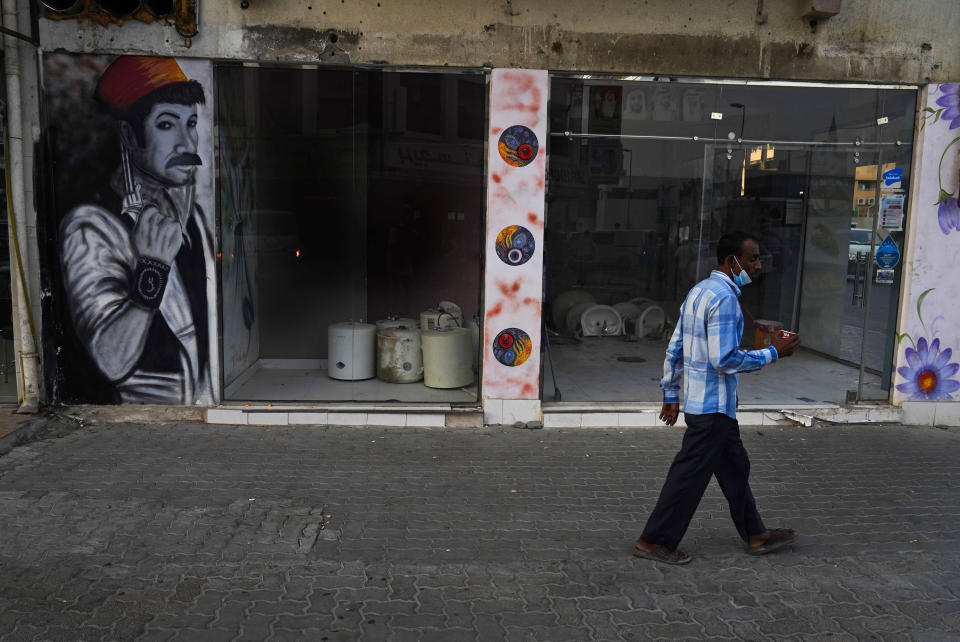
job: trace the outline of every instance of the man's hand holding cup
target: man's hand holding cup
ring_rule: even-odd
[[[801,342],[796,332],[782,330],[772,339],[772,345],[776,350],[779,358],[786,357],[792,355]]]

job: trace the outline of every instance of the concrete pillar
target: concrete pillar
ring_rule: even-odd
[[[542,420],[539,397],[541,322],[541,303],[543,287],[543,245],[547,118],[548,73],[544,70],[496,69],[491,73],[490,92],[487,173],[487,225],[485,247],[484,319],[482,340],[483,366],[482,392],[485,423],[493,425]]]
[[[956,266],[960,264],[960,142],[960,84],[929,84],[920,94],[918,101],[918,133],[916,137],[907,216],[905,262],[895,361],[893,403],[904,407],[904,418],[907,423],[960,425],[960,403],[950,403],[960,400],[960,353],[960,282],[954,277]]]

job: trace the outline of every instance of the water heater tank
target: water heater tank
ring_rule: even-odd
[[[378,320],[376,323],[377,332],[387,328],[414,328],[418,327],[418,323],[415,319],[391,316],[384,319]]]
[[[341,380],[358,380],[369,379],[375,377],[376,357],[376,326],[372,324],[345,322],[333,324],[328,327],[328,374],[331,378]]]
[[[453,315],[439,308],[426,309],[420,313],[420,329],[423,331],[433,330],[439,328],[453,328],[460,327],[462,323],[462,318],[459,320]]]
[[[411,383],[423,379],[423,359],[421,349],[421,331],[415,327],[396,327],[377,330],[377,378],[389,383]]]
[[[471,333],[468,328],[447,328],[422,332],[422,344],[424,367],[424,385],[433,388],[457,388],[469,385],[475,380],[472,365],[472,346]]]

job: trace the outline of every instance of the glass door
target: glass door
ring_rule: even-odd
[[[856,378],[845,378],[836,389],[837,401],[857,401],[866,387],[876,399],[884,393],[880,375],[882,369],[884,338],[879,332],[867,333],[868,310],[889,300],[891,287],[874,288],[876,273],[873,257],[879,244],[876,217],[870,214],[876,201],[873,192],[879,156],[878,152],[859,152],[849,150],[814,149],[809,151],[810,169],[807,179],[807,200],[802,277],[799,288],[798,323],[806,349],[856,369]],[[857,195],[872,192],[870,197]]]
[[[781,329],[799,332],[803,348],[795,357],[778,365],[774,372],[784,376],[744,376],[741,395],[744,403],[834,403],[885,399],[889,396],[901,267],[895,257],[903,248],[902,196],[909,169],[909,146],[867,145],[862,132],[828,132],[825,140],[813,140],[806,144],[759,142],[710,146],[705,161],[704,206],[701,220],[699,277],[705,277],[716,262],[714,255],[717,240],[724,232],[737,229],[753,233],[760,241],[763,275],[742,291],[741,304],[745,319],[744,346],[758,348],[769,344],[771,334]]]

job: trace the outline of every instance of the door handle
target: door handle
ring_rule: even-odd
[[[866,281],[868,270],[868,263],[869,253],[865,252],[857,252],[856,259],[854,277],[852,304],[856,304],[859,299],[860,308],[864,306],[864,292],[866,285]]]

